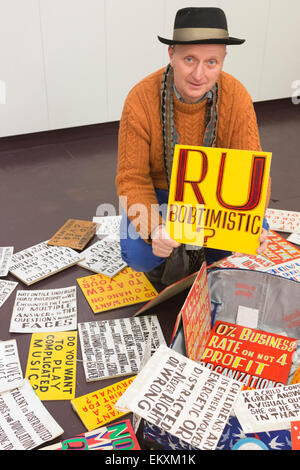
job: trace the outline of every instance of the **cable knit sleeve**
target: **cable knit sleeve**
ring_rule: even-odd
[[[145,99],[140,96],[141,90],[137,89],[133,89],[126,100],[120,122],[118,148],[118,165],[116,183],[118,194],[121,199],[121,203],[129,218],[132,223],[141,237],[147,241],[152,230],[156,226],[162,221],[157,211],[153,210],[157,205],[157,201],[151,171],[150,155],[151,137],[151,124],[145,104]]]
[[[257,121],[255,112],[251,97],[245,87],[236,79],[228,74],[223,73],[221,79],[221,91],[219,113],[219,125],[218,132],[219,138],[218,146],[225,148],[260,151],[261,147]]]

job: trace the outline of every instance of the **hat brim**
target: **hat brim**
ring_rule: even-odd
[[[170,45],[180,44],[184,45],[191,44],[216,44],[235,45],[239,45],[244,43],[246,39],[240,39],[232,37],[225,38],[207,39],[188,41],[176,41],[163,38],[159,36],[158,37],[159,41],[165,44]]]

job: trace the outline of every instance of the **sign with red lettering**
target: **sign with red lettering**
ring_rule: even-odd
[[[206,263],[204,262],[189,292],[185,302],[178,316],[173,333],[172,339],[174,338],[179,327],[181,319],[183,323],[185,342],[187,357],[195,361],[199,361],[205,348],[206,343],[211,331],[211,313],[207,278]]]
[[[179,242],[184,243],[251,254],[255,254],[258,247],[265,209],[271,159],[271,153],[229,149],[175,145],[166,226],[171,237]]]
[[[268,235],[268,241],[266,250],[264,252],[264,256],[276,265],[280,264],[300,258],[300,250],[276,233],[271,230]]]
[[[286,384],[291,366],[293,354],[296,348],[297,343],[297,339],[225,322],[219,321],[215,324],[208,341],[200,363],[204,365],[210,369],[244,383],[244,389],[258,389],[275,387]]]

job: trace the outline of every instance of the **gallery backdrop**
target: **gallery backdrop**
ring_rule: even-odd
[[[119,121],[124,100],[129,90],[138,80],[167,63],[167,48],[157,40],[157,34],[171,38],[175,13],[180,8],[187,6],[219,6],[225,10],[228,20],[230,34],[247,40],[243,46],[229,46],[224,70],[234,75],[245,84],[255,102],[291,97],[300,81],[300,61],[299,56],[300,30],[299,26],[300,8],[299,0],[161,0],[0,0],[0,83],[2,87],[2,100],[0,106],[0,137],[114,121]]]

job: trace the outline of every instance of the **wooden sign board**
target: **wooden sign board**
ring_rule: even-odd
[[[82,250],[92,238],[96,234],[97,225],[95,222],[73,219],[68,219],[65,223],[52,237],[48,242],[48,245],[63,246],[78,250]]]
[[[183,243],[250,254],[255,254],[258,247],[265,209],[271,159],[271,153],[218,148],[199,147],[176,145],[175,147],[167,213],[166,228],[171,237],[177,241]]]

